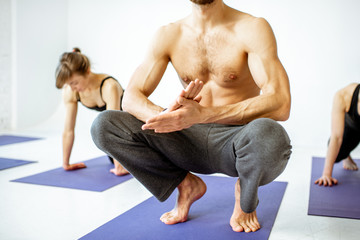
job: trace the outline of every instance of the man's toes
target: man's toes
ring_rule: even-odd
[[[169,213],[164,213],[160,218],[160,219],[163,223],[168,217]]]
[[[164,214],[163,214],[160,219],[163,223],[168,224],[172,224],[176,223],[176,221],[175,216],[171,213],[173,212],[169,212]]]
[[[247,226],[245,227],[244,228],[246,233],[248,233],[252,231],[253,230],[249,227]]]
[[[258,230],[259,228],[256,223],[253,223],[249,224],[249,226],[252,232],[254,232]]]
[[[233,231],[238,232],[243,232],[244,230],[244,228],[240,225],[236,224],[238,225],[232,226]]]
[[[161,217],[160,220],[164,223],[166,224],[168,222],[168,218],[166,217]]]

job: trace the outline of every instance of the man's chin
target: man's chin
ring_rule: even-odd
[[[210,4],[214,2],[214,0],[189,0],[192,2],[199,5],[203,5]]]

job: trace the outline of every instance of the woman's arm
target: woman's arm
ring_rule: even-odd
[[[341,90],[336,93],[333,102],[331,118],[331,133],[330,140],[327,152],[323,173],[321,177],[314,182],[317,184],[327,186],[331,186],[338,183],[337,179],[333,178],[332,175],[333,167],[341,146],[343,138],[345,121],[346,103],[344,97],[344,92],[345,91]]]
[[[108,79],[108,80],[104,82],[104,84],[102,88],[102,97],[104,101],[106,104],[106,110],[120,110],[121,104],[121,95],[122,97],[124,91],[120,84],[116,80],[112,79]]]
[[[63,93],[63,98],[66,110],[65,121],[64,129],[62,137],[63,149],[63,168],[66,170],[73,170],[86,167],[84,163],[80,163],[70,164],[70,157],[74,141],[74,137],[75,137],[74,133],[77,111],[77,103],[76,96],[69,86],[65,86]]]

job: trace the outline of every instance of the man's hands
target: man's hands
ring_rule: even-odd
[[[197,79],[189,84],[186,89],[181,91],[181,92],[175,101],[163,112],[157,116],[149,119],[146,122],[142,127],[143,130],[149,129],[153,129],[155,132],[162,133],[178,131],[189,127],[194,124],[199,123],[200,111],[201,107],[199,103],[201,101],[201,97],[199,94],[203,86],[203,82]]]
[[[187,87],[186,89],[183,89],[178,97],[163,113],[167,112],[171,112],[181,107],[181,105],[179,102],[180,98],[183,98],[193,100],[199,103],[201,99],[201,96],[197,94],[199,94],[203,86],[203,82],[196,79],[196,80],[191,82]]]

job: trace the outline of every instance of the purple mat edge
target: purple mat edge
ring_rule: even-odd
[[[278,199],[279,202],[276,208],[273,213],[273,218],[270,222],[271,225],[269,230],[264,229],[267,240],[269,238],[278,214],[288,185],[288,181],[273,181],[275,182],[279,185],[280,185],[281,190],[281,195]],[[155,199],[155,197],[151,197],[133,207],[121,214],[107,222],[101,225],[95,229],[82,236],[79,240],[92,239],[103,239],[102,237],[98,238],[93,238],[93,233],[98,231],[105,226],[112,223],[125,214],[127,214],[134,210],[135,208],[139,207],[149,201],[153,199]],[[235,238],[238,239],[253,239],[254,235],[243,235],[239,235]],[[163,225],[166,226],[181,226],[177,224],[173,225]],[[246,233],[234,233],[237,234],[248,234]],[[188,220],[187,222],[181,224],[188,224]],[[255,234],[260,232],[256,232],[252,234]],[[155,238],[158,239],[163,239],[161,238]],[[154,238],[150,238],[148,239],[152,239]],[[109,238],[112,239],[114,238]]]
[[[64,169],[61,167],[56,168],[37,173],[11,180],[10,182],[22,183],[42,186],[62,188],[77,190],[89,191],[94,192],[103,192],[124,182],[129,180],[134,177],[130,174],[122,176],[116,176],[118,182],[115,184],[110,184],[105,187],[100,183],[101,187],[95,186],[88,187],[88,185],[83,185],[79,186],[77,183],[65,184],[54,184],[52,181],[48,182],[44,182],[44,180],[33,180],[37,178],[36,177],[49,174],[50,173],[60,171]],[[109,162],[106,156],[97,157],[83,161],[81,161],[88,165],[91,161],[90,167],[94,163],[105,158],[103,162]],[[73,174],[77,171],[82,171],[91,170],[91,167],[87,168],[72,171],[66,171],[64,170],[63,174]],[[116,177],[111,175],[111,177]]]
[[[309,193],[308,208],[307,215],[313,216],[330,217],[342,218],[351,219],[356,219],[354,220],[360,219],[360,210],[359,212],[355,212],[351,209],[342,209],[324,208],[320,209],[315,206],[314,205],[313,201],[313,196],[312,191],[314,191],[315,187],[319,187],[314,182],[317,178],[321,176],[321,173],[319,173],[315,176],[313,172],[314,166],[315,166],[319,167],[315,164],[320,164],[318,163],[323,160],[321,167],[323,167],[325,161],[325,157],[313,156],[312,155],[311,168],[311,173],[310,182]],[[354,159],[354,161],[360,161],[360,159]],[[340,187],[338,186],[332,186],[335,187]],[[319,161],[316,163],[315,162],[315,161]],[[332,188],[330,187],[325,187],[328,188]]]
[[[40,140],[44,138],[39,137],[35,137],[23,136],[7,134],[2,134],[4,135],[0,135],[0,146],[4,146],[14,144],[26,142],[31,141]],[[5,142],[2,142],[4,138],[7,139]],[[11,139],[10,141],[8,140],[9,138]]]
[[[9,169],[20,166],[26,165],[28,164],[35,163],[38,161],[32,161],[28,160],[18,159],[6,158],[0,157],[0,171]],[[12,161],[13,162],[6,167],[2,167],[1,164],[2,166],[1,161],[4,160]]]

